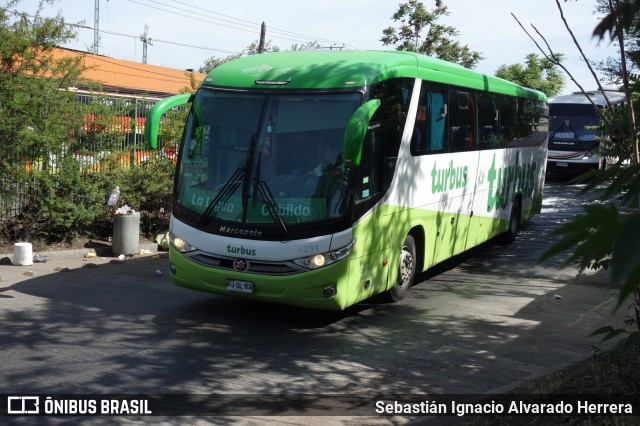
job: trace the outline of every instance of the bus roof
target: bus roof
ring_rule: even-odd
[[[398,51],[294,51],[292,52],[276,52],[242,57],[223,64],[213,70],[204,80],[203,86],[229,87],[234,88],[341,89],[367,86],[391,78],[405,77],[416,78],[474,89],[541,100],[546,100],[546,96],[540,92],[526,88],[499,78],[479,73],[456,64],[412,52]]]
[[[590,105],[591,103],[585,94],[581,92],[573,92],[572,94],[553,97],[548,99],[550,104],[579,104]],[[622,92],[610,90],[605,90],[604,92],[612,105],[619,104],[625,102],[625,94]],[[586,92],[589,98],[599,107],[605,107],[607,104],[603,92],[597,90]]]

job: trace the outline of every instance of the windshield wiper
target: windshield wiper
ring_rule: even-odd
[[[255,203],[261,178],[260,179],[261,173],[261,168],[262,156],[259,152],[258,156],[255,175],[254,181],[253,192],[253,202]]]
[[[274,198],[265,182],[256,178],[254,185],[254,194],[257,192],[262,197],[269,212],[274,221],[280,228],[282,232],[286,238],[286,240],[290,240],[290,234],[282,218],[277,211],[277,205]]]
[[[245,166],[240,166],[226,182],[213,200],[209,204],[201,216],[198,225],[203,228],[207,223],[210,217],[211,212],[218,206],[223,199],[226,199],[232,195],[244,180],[244,176],[246,175]]]
[[[252,161],[255,141],[255,136],[252,135],[251,143],[245,159],[244,165],[240,166],[226,182],[220,191],[207,207],[201,216],[198,225],[203,228],[208,222],[211,213],[223,199],[228,199],[238,188],[242,183],[243,187],[242,208],[243,206],[243,222],[246,215],[246,195],[248,191],[248,169]]]
[[[257,160],[253,191],[253,203],[255,203],[258,193],[264,201],[269,212],[273,220],[280,228],[288,241],[290,238],[290,234],[282,218],[277,211],[277,204],[265,181],[261,179],[261,167],[262,157],[260,153]]]
[[[242,197],[241,201],[242,207],[242,223],[246,223],[247,211],[248,209],[246,208],[248,200],[248,196],[250,179],[251,169],[256,146],[256,139],[255,135],[252,135],[250,146],[245,161],[245,167],[244,165],[245,173],[243,181]]]

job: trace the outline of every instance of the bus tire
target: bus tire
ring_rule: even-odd
[[[509,244],[513,242],[516,238],[519,231],[521,220],[521,207],[520,200],[516,199],[513,204],[511,211],[508,230],[502,235],[502,239],[503,243]]]
[[[398,302],[405,298],[413,283],[416,272],[416,260],[417,262],[415,241],[411,235],[407,235],[403,244],[400,254],[400,259],[398,267],[398,276],[396,282],[393,287],[386,292],[387,299],[392,302]]]

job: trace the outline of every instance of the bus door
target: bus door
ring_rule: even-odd
[[[433,254],[433,263],[437,263],[467,249],[471,228],[471,221],[473,214],[473,204],[476,182],[476,174],[478,159],[478,150],[477,111],[475,93],[465,89],[449,88],[447,98],[445,131],[442,136],[444,153],[435,157],[431,173],[433,194],[438,197],[436,224],[435,247]],[[436,115],[443,108],[431,107]],[[435,97],[431,92],[429,98]]]
[[[470,174],[469,179],[473,179],[473,186],[474,198],[472,223],[467,242],[467,248],[471,248],[485,241],[491,230],[492,222],[488,217],[487,207],[489,195],[489,188],[488,181],[489,171],[500,146],[500,137],[501,131],[500,120],[499,99],[498,95],[479,91],[477,95],[478,115],[478,154],[477,165],[474,173]]]
[[[361,153],[359,164],[355,167],[353,221],[354,238],[358,240],[353,251],[349,274],[349,285],[358,286],[359,292],[351,292],[352,295],[370,295],[386,290],[390,285],[390,279],[395,280],[402,241],[399,241],[399,224],[394,222],[396,218],[382,201],[392,182],[396,168],[397,160],[404,130],[406,118],[414,82],[410,79],[398,79],[379,84],[371,90],[382,102],[375,99],[368,101],[380,103],[372,109],[369,122],[360,121],[360,131],[367,130],[360,140]],[[345,146],[345,163],[349,163],[348,150]]]

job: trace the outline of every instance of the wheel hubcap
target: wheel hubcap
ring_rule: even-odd
[[[409,283],[412,277],[413,271],[413,266],[414,262],[413,257],[409,251],[404,248],[401,253],[400,264],[400,280],[399,284],[401,288],[402,287]]]

